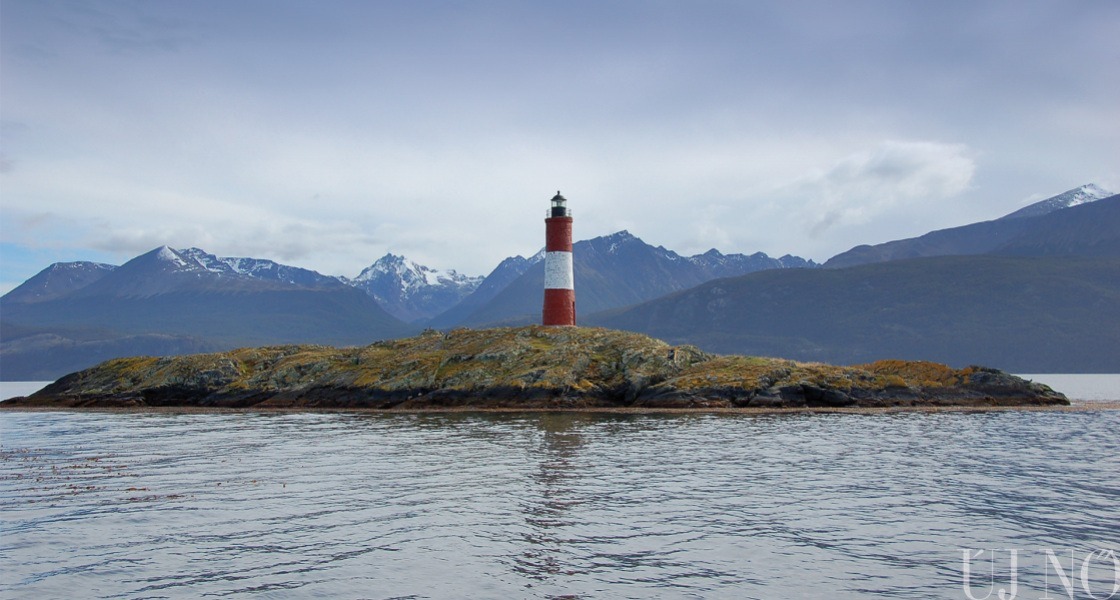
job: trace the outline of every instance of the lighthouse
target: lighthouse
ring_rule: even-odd
[[[575,326],[575,301],[572,250],[572,218],[565,199],[559,191],[551,200],[551,206],[545,220],[546,228],[546,241],[543,318],[543,326]]]

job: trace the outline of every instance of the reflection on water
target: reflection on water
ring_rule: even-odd
[[[1020,598],[1038,598],[1045,581],[1037,548],[1083,552],[1120,545],[1116,506],[1120,496],[1120,411],[959,414],[728,416],[707,415],[495,414],[130,414],[0,413],[0,597],[67,597],[71,596],[187,598],[265,593],[265,597],[460,598],[763,598],[962,597],[961,549],[1022,548],[1018,577]],[[1109,572],[1092,573],[1102,593]]]
[[[531,455],[527,459],[538,462],[536,472],[531,475],[532,486],[520,503],[526,527],[523,537],[526,549],[514,560],[514,570],[532,579],[544,581],[555,575],[572,574],[572,565],[565,555],[565,541],[562,535],[564,529],[577,525],[572,519],[572,510],[584,502],[574,491],[579,486],[577,466],[574,461],[582,441],[578,426],[588,421],[589,416],[572,413],[542,414],[539,420],[539,441],[527,450]]]

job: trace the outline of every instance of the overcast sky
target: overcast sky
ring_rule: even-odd
[[[434,267],[485,275],[505,256],[535,253],[543,244],[547,201],[559,188],[570,201],[578,240],[623,230],[686,255],[705,251],[789,253],[820,261],[849,248],[1001,216],[1031,202],[1092,181],[1120,192],[1120,2],[978,2],[625,1],[503,2],[203,0],[177,1],[1,0],[0,5],[0,291],[6,291],[54,261],[95,260],[117,264],[160,245],[196,247],[224,256],[253,256],[351,277],[389,250]]]

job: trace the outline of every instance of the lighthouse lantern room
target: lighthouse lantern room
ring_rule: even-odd
[[[551,207],[545,220],[546,226],[546,241],[543,322],[545,326],[575,326],[575,304],[572,247],[572,218],[565,199],[559,191],[551,200]]]

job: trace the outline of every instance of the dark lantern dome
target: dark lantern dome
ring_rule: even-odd
[[[556,195],[550,201],[551,208],[548,215],[553,218],[558,217],[569,217],[572,215],[566,206],[566,199],[562,196],[558,190]]]

